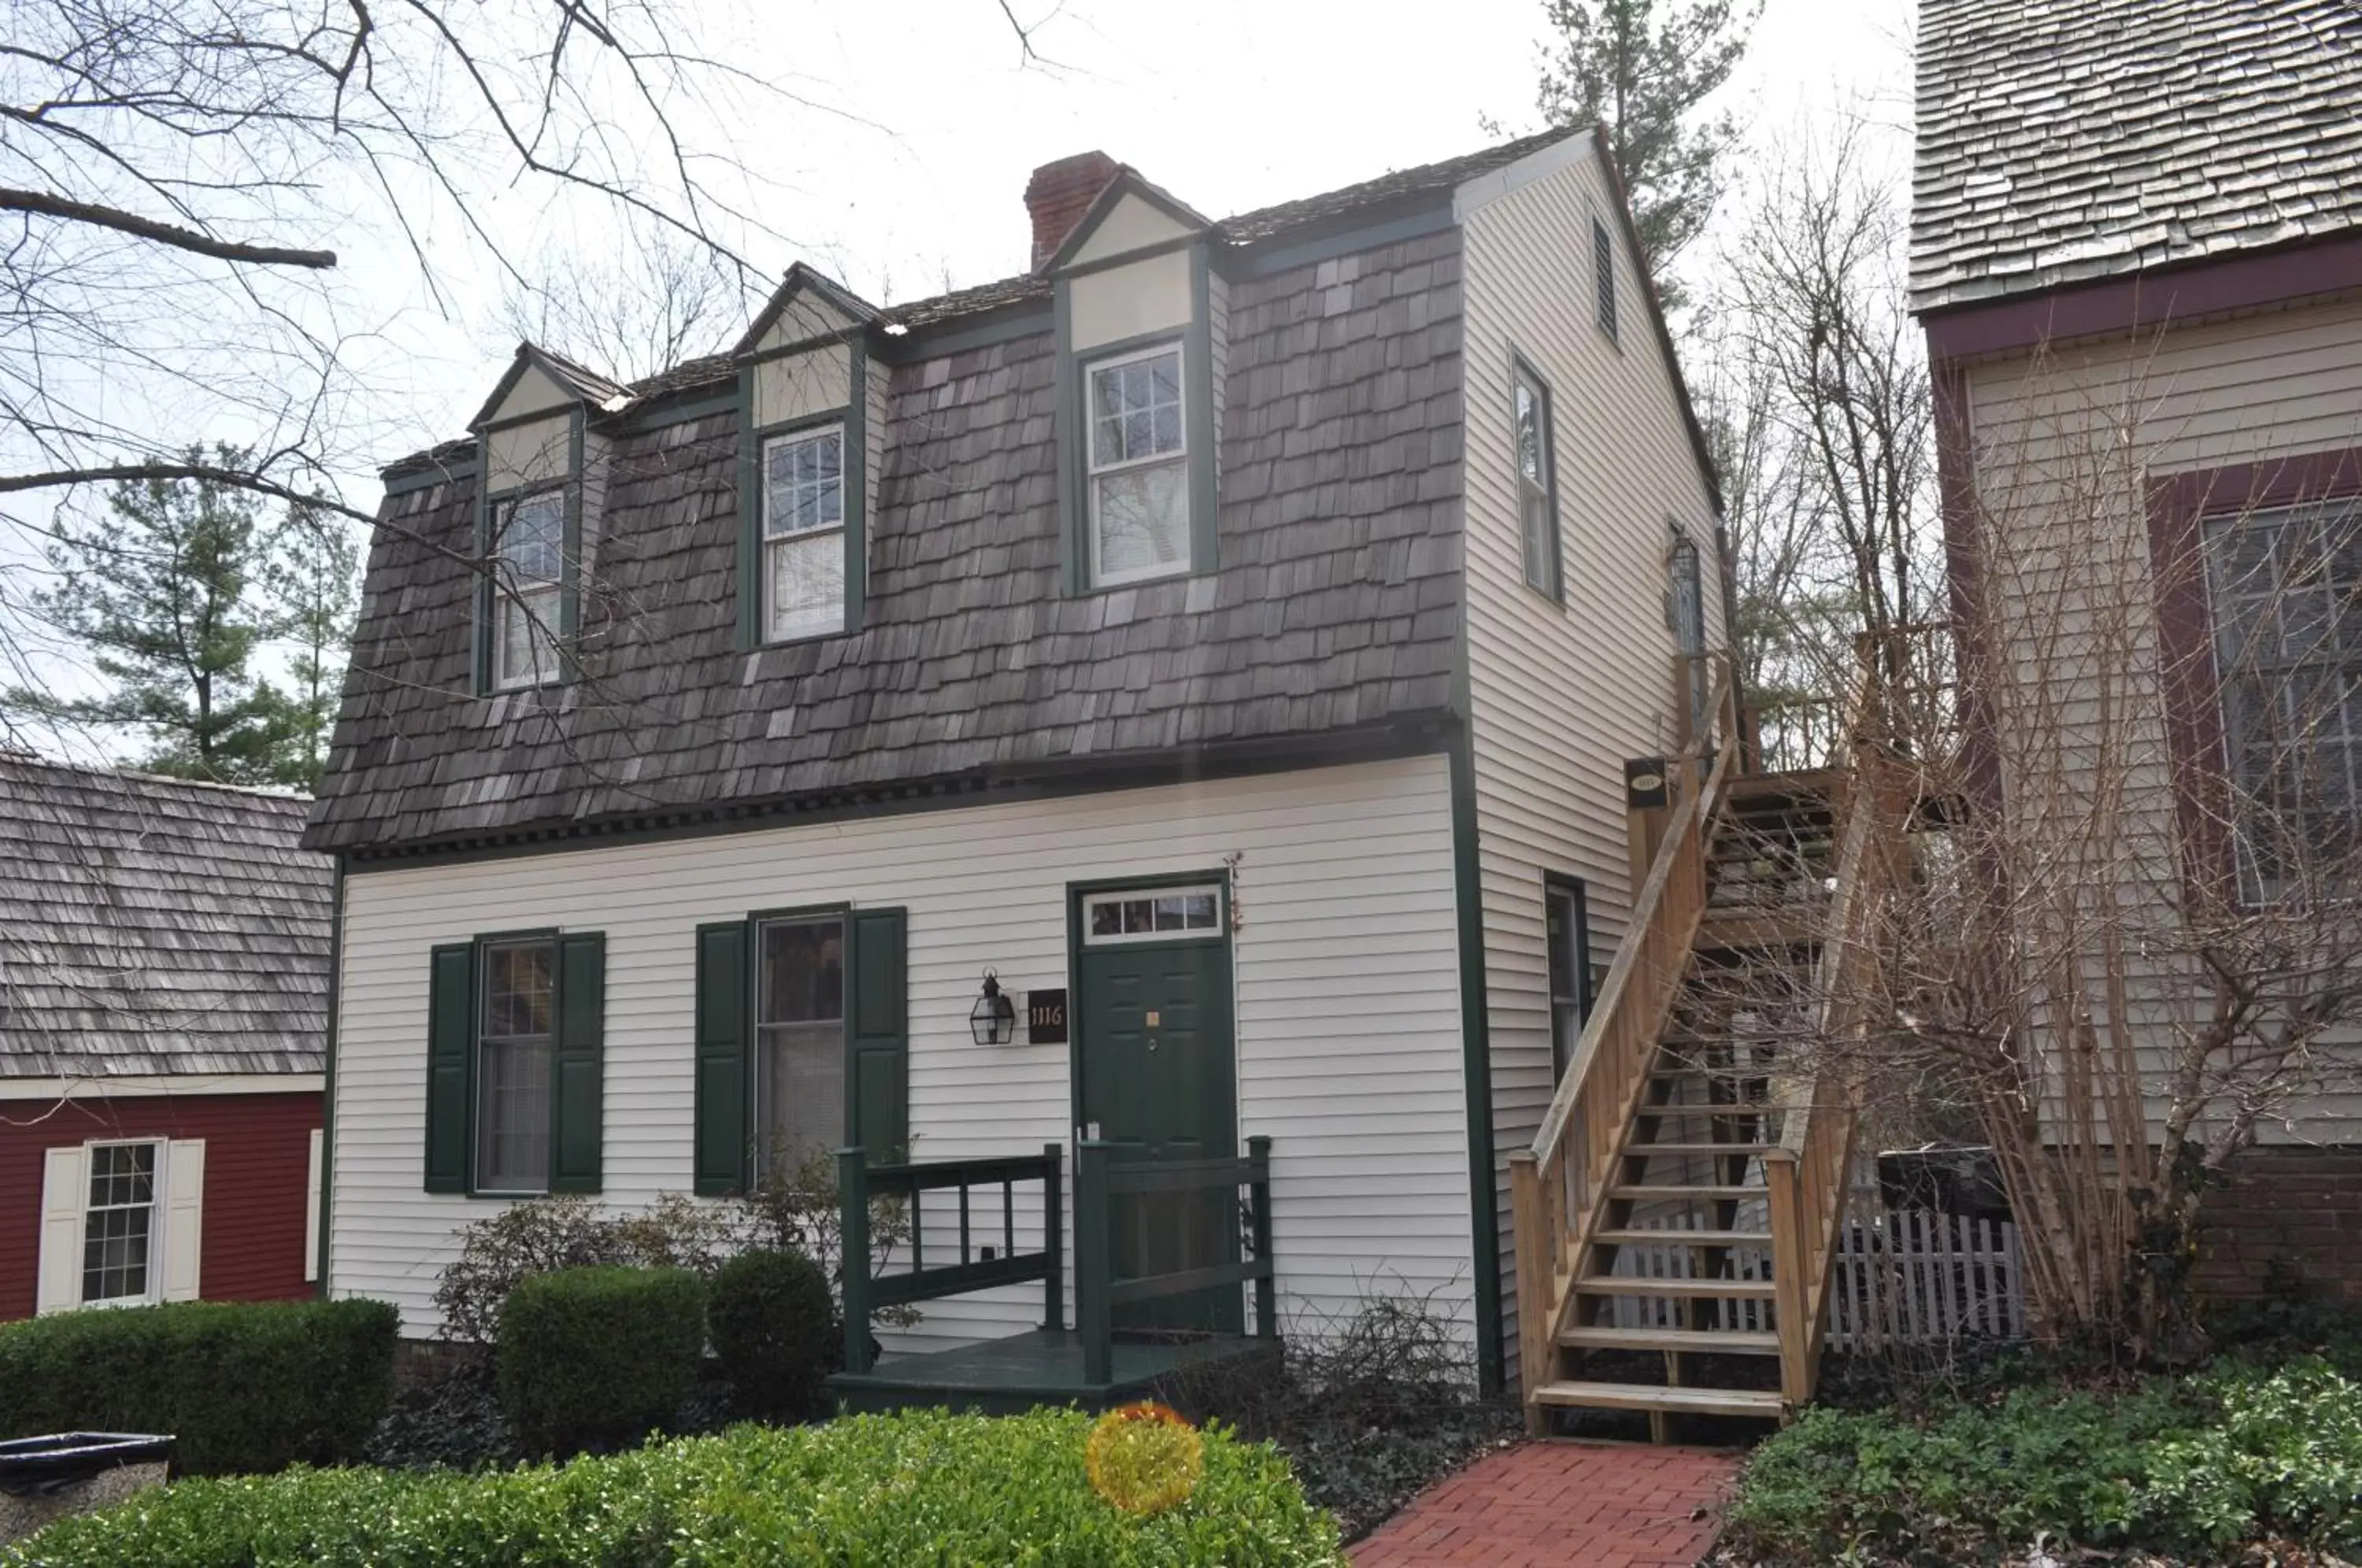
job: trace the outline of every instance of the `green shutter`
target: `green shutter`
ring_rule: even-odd
[[[857,911],[850,916],[852,976],[848,1025],[849,1044],[847,1134],[850,1141],[866,1150],[873,1164],[904,1159],[908,1145],[908,1050],[905,911],[894,909]]]
[[[740,1192],[748,1187],[750,1150],[748,1016],[751,995],[748,964],[749,930],[745,921],[698,928],[694,1055],[695,1083],[693,1191],[705,1197]]]
[[[425,1109],[425,1189],[429,1192],[464,1193],[468,1187],[470,1075],[474,1055],[474,944],[458,944],[435,947],[431,955]]]
[[[562,935],[557,941],[557,1009],[553,1062],[550,1191],[563,1193],[598,1193],[602,1182],[603,1042],[603,933],[589,933]]]

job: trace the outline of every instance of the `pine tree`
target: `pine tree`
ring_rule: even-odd
[[[136,764],[150,771],[223,782],[259,783],[274,780],[271,712],[276,700],[252,671],[254,652],[266,625],[248,587],[262,559],[253,494],[207,480],[151,480],[115,485],[105,517],[83,523],[61,520],[46,552],[58,581],[30,596],[34,612],[83,646],[109,690],[95,697],[66,699],[46,691],[13,690],[10,703],[55,722],[140,732],[150,745]],[[211,458],[193,447],[188,461],[241,470],[248,455],[220,447]]]
[[[1537,104],[1552,126],[1606,124],[1614,160],[1632,207],[1639,242],[1660,296],[1669,308],[1682,302],[1671,274],[1673,260],[1703,230],[1721,189],[1720,162],[1738,138],[1737,120],[1728,113],[1692,122],[1700,105],[1729,78],[1745,52],[1748,33],[1760,10],[1758,0],[1544,0],[1547,17],[1557,40],[1546,50]]]
[[[290,653],[286,690],[263,686],[270,722],[273,780],[315,791],[323,771],[341,696],[344,668],[353,624],[359,554],[354,542],[338,519],[315,508],[292,507],[270,540],[263,575],[274,609],[268,631]]]

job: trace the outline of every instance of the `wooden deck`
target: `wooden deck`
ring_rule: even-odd
[[[1178,1375],[1276,1355],[1276,1341],[1243,1335],[1209,1335],[1170,1340],[1115,1340],[1111,1346],[1111,1376],[1095,1383],[1085,1375],[1083,1336],[1073,1331],[1038,1330],[1028,1333],[941,1352],[885,1356],[865,1374],[841,1373],[829,1378],[829,1390],[849,1412],[876,1411],[915,1406],[938,1406],[1009,1415],[1042,1406],[1077,1405],[1093,1411],[1160,1394],[1164,1383]]]

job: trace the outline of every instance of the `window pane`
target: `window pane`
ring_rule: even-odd
[[[1214,930],[1218,924],[1218,896],[1212,893],[1188,894],[1185,900],[1186,924],[1189,930]]]
[[[1545,482],[1540,411],[1540,402],[1535,391],[1520,380],[1515,390],[1515,437],[1518,472],[1522,477],[1538,484]]]
[[[555,944],[544,941],[491,944],[482,948],[481,1021],[479,1043],[476,1187],[487,1191],[535,1192],[546,1190],[550,1117],[550,1041],[556,1025]]]
[[[844,1136],[844,932],[843,920],[833,918],[766,922],[761,929],[757,998],[760,1051],[758,1061],[758,1117],[763,1134],[762,1157],[795,1160],[813,1150],[837,1148]]]
[[[1185,436],[1180,403],[1181,371],[1178,349],[1148,358],[1094,369],[1090,371],[1091,463],[1096,468],[1180,452],[1185,448]]]
[[[1098,476],[1095,480],[1098,575],[1106,580],[1187,569],[1189,558],[1185,463],[1178,462]]]
[[[510,503],[500,538],[500,554],[511,580],[519,584],[559,582],[562,569],[564,492],[550,490]]]
[[[1121,904],[1112,901],[1102,901],[1090,905],[1090,934],[1094,936],[1109,936],[1120,934],[1122,931],[1122,918]]]
[[[535,685],[556,679],[560,672],[557,645],[557,625],[562,607],[558,590],[546,587],[513,592],[501,587],[495,589],[495,684],[503,688]]]
[[[840,630],[844,624],[845,536],[839,530],[775,538],[767,544],[768,625],[767,635],[770,640]]]
[[[838,527],[844,522],[842,480],[843,433],[834,429],[819,435],[776,439],[767,446],[766,534],[774,537],[814,529]]]
[[[1546,591],[1551,587],[1549,553],[1551,545],[1549,510],[1546,493],[1527,486],[1521,494],[1521,518],[1526,578],[1530,584]]]
[[[1125,933],[1153,933],[1154,929],[1153,917],[1153,900],[1127,900],[1123,905]]]

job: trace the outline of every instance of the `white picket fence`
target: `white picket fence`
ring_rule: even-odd
[[[1948,1343],[1966,1338],[2020,1339],[2025,1335],[2023,1264],[2016,1224],[1922,1211],[1887,1211],[1871,1194],[1857,1197],[1841,1226],[1834,1265],[1827,1344],[1833,1349],[1867,1351]]]
[[[1827,1346],[1839,1351],[1869,1351],[1941,1344],[1974,1338],[2017,1339],[2025,1336],[2023,1267],[2015,1224],[1918,1211],[1887,1211],[1874,1190],[1857,1191],[1841,1226],[1833,1264]],[[1653,1278],[1692,1278],[1693,1250],[1639,1244],[1620,1248],[1617,1273]],[[1683,1304],[1670,1299],[1618,1297],[1610,1302],[1609,1321],[1622,1329],[1683,1327]],[[1769,1302],[1757,1298],[1728,1298],[1696,1304],[1704,1320],[1725,1329],[1760,1331],[1773,1327]],[[1768,1249],[1735,1246],[1725,1253],[1732,1277],[1747,1282],[1770,1278]],[[1636,1217],[1632,1228],[1650,1230],[1687,1228],[1666,1220]],[[1756,1204],[1741,1204],[1740,1226],[1763,1223]]]

